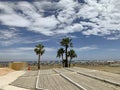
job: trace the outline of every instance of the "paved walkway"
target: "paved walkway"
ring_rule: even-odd
[[[3,90],[28,90],[26,89],[17,87],[10,85],[9,84],[15,80],[20,76],[26,72],[24,71],[15,71],[13,72],[12,72],[3,76],[0,77],[0,89]]]

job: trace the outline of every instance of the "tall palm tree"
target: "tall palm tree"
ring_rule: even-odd
[[[43,45],[42,44],[38,44],[38,46],[37,44],[34,50],[36,54],[37,56],[38,54],[38,69],[40,69],[40,57],[44,54],[45,50]]]
[[[71,64],[72,59],[77,57],[77,55],[73,49],[72,48],[69,52],[68,50],[68,57],[70,57],[69,66],[70,68]]]
[[[65,49],[61,48],[59,50],[58,48],[57,55],[56,57],[60,57],[58,58],[62,57],[62,63],[64,68],[64,65],[63,58],[64,50]]]
[[[65,67],[68,67],[68,48],[71,47],[72,47],[72,43],[71,40],[73,39],[67,38],[63,38],[61,42],[60,41],[61,46],[64,46],[65,48],[65,58],[66,56],[65,63]]]

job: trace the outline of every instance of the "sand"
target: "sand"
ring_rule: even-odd
[[[9,68],[0,68],[0,76],[2,76],[14,71],[15,70],[13,70]]]

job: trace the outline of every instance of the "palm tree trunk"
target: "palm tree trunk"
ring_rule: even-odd
[[[62,64],[64,68],[64,66],[63,55],[62,53]]]
[[[38,69],[40,69],[40,53],[38,56]]]
[[[66,56],[65,67],[68,67],[68,60],[67,51],[68,47],[67,45],[65,50],[66,50],[65,54],[66,52]]]
[[[71,65],[71,63],[72,59],[70,59],[69,64],[69,68]]]

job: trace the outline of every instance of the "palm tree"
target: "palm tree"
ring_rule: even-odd
[[[64,46],[65,48],[65,58],[66,56],[65,63],[65,67],[68,67],[68,48],[71,47],[72,47],[72,43],[71,40],[73,39],[67,38],[63,38],[61,42],[60,41],[61,46]]]
[[[65,49],[61,48],[59,50],[58,48],[57,55],[56,57],[60,57],[58,58],[62,57],[62,63],[64,68],[64,65],[63,58],[64,50]]]
[[[69,66],[70,68],[71,64],[72,59],[77,57],[77,55],[73,49],[72,48],[69,52],[68,50],[68,57],[70,57]]]
[[[45,50],[43,45],[42,44],[38,44],[38,46],[37,44],[34,50],[36,54],[37,56],[38,54],[38,69],[40,69],[40,57],[44,54]]]

